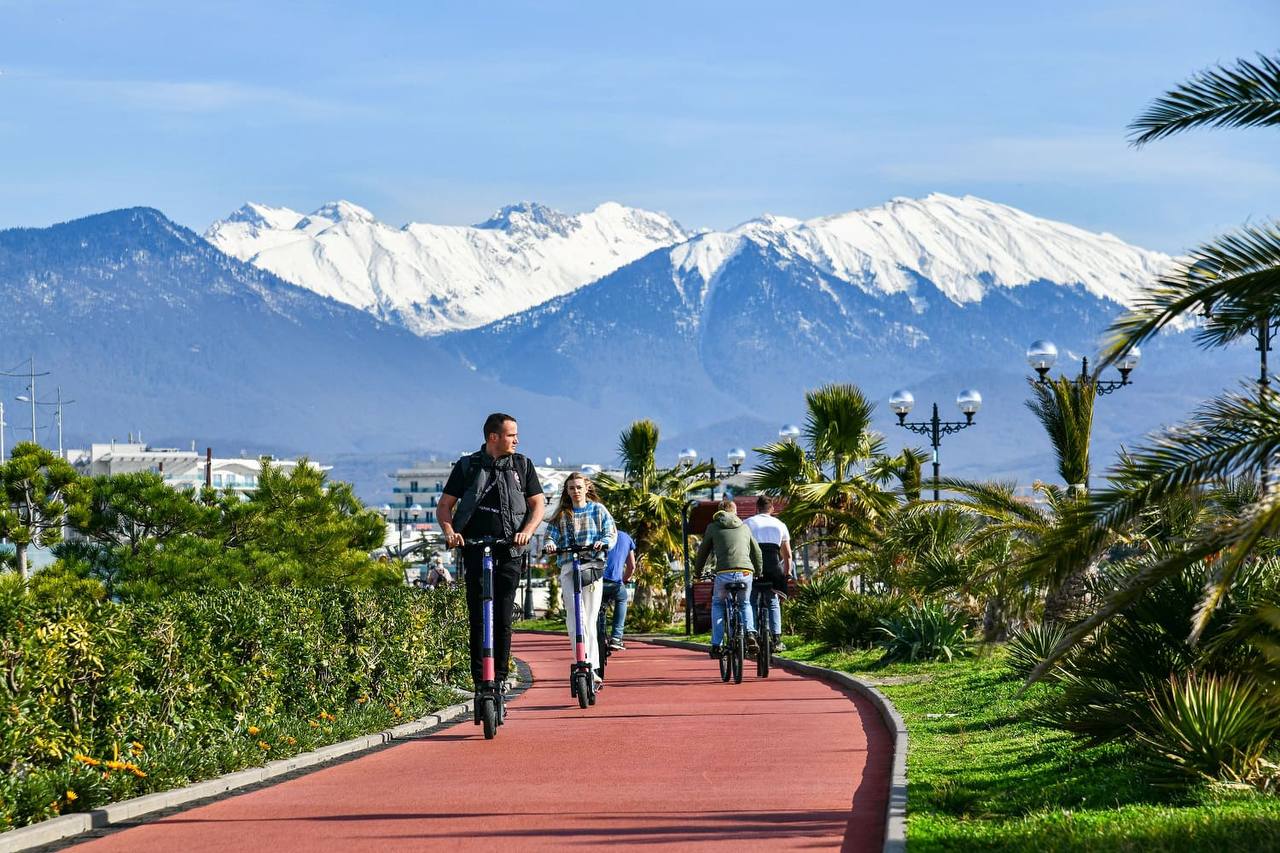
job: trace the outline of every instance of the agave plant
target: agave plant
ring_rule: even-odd
[[[1060,643],[1066,631],[1065,625],[1050,623],[1043,623],[1030,626],[1012,635],[1007,642],[1007,662],[1011,670],[1023,679],[1044,660]]]
[[[1172,779],[1200,778],[1268,789],[1280,784],[1280,768],[1263,757],[1280,729],[1280,705],[1255,683],[1235,677],[1220,677],[1191,673],[1183,677],[1172,677],[1165,688],[1151,695],[1149,703],[1150,728],[1133,730],[1137,743],[1146,754],[1148,764],[1158,773]]]
[[[948,609],[937,603],[930,603],[910,605],[898,614],[882,620],[878,632],[880,636],[879,645],[885,650],[879,662],[883,664],[901,661],[915,662],[944,659],[948,661],[970,654],[966,627],[967,619],[965,614]]]

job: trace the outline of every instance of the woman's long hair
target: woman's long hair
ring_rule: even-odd
[[[600,502],[593,482],[580,472],[574,472],[565,478],[557,508],[548,523],[555,527],[563,528],[566,522],[572,520],[573,508],[573,502],[568,490],[570,483],[576,479],[584,480],[587,484],[586,501]]]

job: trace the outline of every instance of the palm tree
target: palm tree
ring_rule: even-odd
[[[1114,484],[1075,506],[1059,529],[1043,541],[1030,563],[1057,574],[1068,573],[1094,559],[1117,533],[1177,494],[1204,488],[1231,475],[1261,473],[1280,447],[1280,408],[1266,388],[1253,399],[1245,393],[1228,393],[1201,406],[1187,423],[1158,435],[1121,462]],[[1146,288],[1129,312],[1113,323],[1099,370],[1174,322],[1204,313],[1210,316],[1196,334],[1202,346],[1222,346],[1256,330],[1272,318],[1280,301],[1280,226],[1247,226],[1196,248]],[[1157,548],[1095,612],[1070,630],[1058,648],[1030,676],[1037,679],[1068,649],[1163,578],[1203,560],[1213,560],[1214,574],[1191,625],[1192,638],[1198,637],[1239,571],[1252,559],[1263,541],[1280,533],[1280,501],[1263,489],[1258,500],[1233,513],[1215,513],[1194,532]],[[1280,125],[1280,61],[1260,55],[1256,63],[1245,60],[1196,75],[1159,99],[1130,126],[1136,147],[1196,127],[1256,127]]]
[[[1054,496],[1049,505],[1060,506],[1067,500],[1082,498],[1088,492],[1090,471],[1090,449],[1096,390],[1096,383],[1088,377],[1074,378],[1063,376],[1051,381],[1028,380],[1034,396],[1025,403],[1043,425],[1053,448],[1058,472],[1066,485],[1065,496],[1042,490],[1042,494]],[[1078,609],[1086,594],[1088,577],[1097,567],[1086,563],[1065,576],[1051,579],[1045,595],[1044,621],[1048,623],[1065,623]]]
[[[882,488],[877,478],[893,467],[885,459],[883,437],[870,428],[875,405],[857,387],[850,384],[830,384],[806,393],[806,419],[802,434],[806,448],[792,440],[776,442],[755,449],[762,459],[749,485],[757,491],[785,498],[788,504],[780,514],[789,527],[796,531],[823,530],[817,540],[842,550],[870,549],[885,518],[899,506],[898,497]],[[899,458],[904,484],[910,481],[910,459]],[[918,495],[918,462],[915,487]]]
[[[979,520],[981,524],[968,538],[965,548],[981,556],[981,561],[967,585],[974,593],[985,595],[984,635],[987,640],[998,639],[1004,632],[1009,615],[1028,616],[1032,609],[1031,597],[1046,588],[1045,609],[1058,608],[1051,618],[1063,619],[1071,612],[1077,600],[1065,595],[1053,596],[1052,590],[1068,590],[1067,576],[1056,576],[1029,562],[1058,522],[1064,508],[1078,499],[1068,491],[1052,484],[1037,482],[1033,487],[1040,500],[1032,501],[1018,497],[1015,483],[978,482],[956,479],[944,479],[941,487],[958,496],[942,501],[947,505]]]
[[[666,569],[671,555],[680,551],[680,526],[681,510],[692,494],[712,488],[716,484],[711,465],[683,462],[672,468],[660,469],[655,462],[660,432],[655,422],[646,419],[634,422],[620,434],[618,449],[623,471],[621,480],[601,473],[594,481],[604,503],[609,509],[620,529],[625,530],[635,541],[639,570],[637,574],[637,603],[648,603],[655,585],[667,591],[666,603],[671,604],[670,576]]]

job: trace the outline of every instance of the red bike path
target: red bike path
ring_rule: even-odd
[[[508,705],[508,720],[491,742],[470,721],[262,789],[220,800],[77,845],[77,851],[341,851],[469,849],[520,851],[599,846],[657,849],[808,849],[879,850],[882,845],[892,753],[892,739],[873,705],[858,694],[775,669],[766,680],[755,677],[753,661],[741,685],[721,683],[716,664],[704,654],[635,642],[610,658],[607,687],[593,708],[579,710],[566,685],[570,655],[567,638],[519,633],[512,652],[531,667],[534,683]]]

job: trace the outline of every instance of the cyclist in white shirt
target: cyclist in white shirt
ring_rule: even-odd
[[[786,593],[788,580],[793,577],[790,538],[787,526],[773,515],[773,503],[769,497],[760,495],[756,503],[757,513],[744,521],[761,548],[763,561],[762,580],[767,581],[775,590]],[[775,650],[786,650],[781,641],[781,607],[779,598],[775,595],[772,599],[768,627],[771,631]],[[753,604],[758,607],[763,594],[758,587],[753,592]]]

